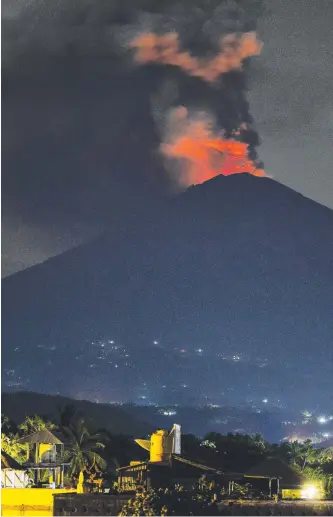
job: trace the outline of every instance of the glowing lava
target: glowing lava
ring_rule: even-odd
[[[182,107],[172,111],[169,119],[168,132],[166,136],[166,142],[161,144],[160,149],[164,156],[171,159],[179,160],[181,166],[178,180],[181,186],[187,186],[202,183],[220,174],[228,175],[246,172],[256,176],[265,176],[264,172],[254,161],[249,158],[248,149],[248,144],[233,139],[225,138],[220,134],[214,133],[212,121],[205,114],[199,114],[196,118],[191,119],[186,108]]]

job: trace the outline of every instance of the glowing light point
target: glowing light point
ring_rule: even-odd
[[[327,418],[323,416],[319,416],[321,417],[318,417],[317,422],[318,420],[318,423],[322,424],[326,424],[327,422]]]
[[[261,401],[266,404],[267,402],[268,404],[268,399],[266,398]]]
[[[301,492],[301,498],[304,499],[314,499],[319,498],[319,492],[318,488],[313,485],[308,485],[304,486]]]

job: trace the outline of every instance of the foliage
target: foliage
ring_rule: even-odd
[[[2,414],[1,415],[1,431],[6,434],[13,433],[18,429],[16,429],[16,425],[12,422],[10,420],[6,415]]]
[[[221,467],[235,471],[240,471],[248,469],[254,464],[262,459],[269,451],[269,445],[260,434],[252,435],[231,434],[223,435],[213,432],[205,435],[203,441],[199,441],[194,437],[186,435],[182,438],[182,447],[185,454],[200,462],[217,468]]]
[[[322,449],[319,454],[319,462],[322,464],[326,463],[333,462],[333,447],[327,447],[329,448]]]
[[[296,467],[298,466],[303,470],[306,466],[311,465],[317,464],[321,462],[321,450],[313,447],[311,440],[305,440],[304,443],[299,443],[298,441],[294,441],[289,444],[284,444],[287,451],[292,465]]]
[[[296,466],[296,470],[306,479],[306,483],[308,483],[315,486],[324,496],[328,497],[332,496],[332,474],[326,474],[320,466],[315,467],[311,466],[307,466],[303,468]]]
[[[45,430],[49,430],[53,429],[57,426],[50,421],[45,420],[44,418],[39,415],[35,415],[33,416],[27,416],[22,424],[19,425],[19,428],[24,436],[40,431]]]
[[[19,463],[23,463],[26,459],[26,449],[25,445],[17,442],[19,438],[18,434],[7,433],[9,434],[1,433],[1,449],[8,454]]]
[[[103,457],[97,451],[104,448],[104,444],[99,441],[99,435],[91,435],[88,430],[83,419],[80,419],[67,430],[70,446],[65,454],[70,463],[69,468],[69,474],[72,476],[78,476],[80,472],[86,471],[89,472],[93,470],[98,472],[106,468],[106,463]]]
[[[114,476],[117,476],[117,469],[122,465],[127,465],[134,459],[145,461],[147,452],[137,446],[133,439],[122,435],[115,435],[105,430],[100,430],[99,433],[101,440],[104,445],[103,456],[107,461],[108,468],[108,472]]]
[[[218,512],[214,493],[209,483],[205,482],[201,482],[198,486],[194,487],[193,490],[186,490],[183,486],[177,485],[173,488],[142,491],[136,493],[135,497],[126,503],[123,507],[119,515],[124,516],[137,516],[176,515],[218,515]]]

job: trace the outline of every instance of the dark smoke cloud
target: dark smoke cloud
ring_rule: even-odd
[[[59,55],[72,52],[79,56],[108,56],[120,51],[119,45],[132,40],[134,36],[140,32],[150,30],[162,34],[173,31],[180,35],[181,43],[185,48],[200,56],[218,51],[221,36],[231,32],[246,32],[255,30],[257,20],[263,10],[262,0],[198,0],[194,2],[187,0],[179,1],[131,0],[123,2],[116,0],[70,0],[4,0],[2,4],[3,56],[6,64],[19,56],[42,54]]]
[[[246,98],[246,74],[236,71],[226,75],[212,87],[199,78],[190,77],[174,67],[139,67],[133,63],[133,53],[128,46],[129,42],[144,31],[151,30],[161,34],[173,29],[179,33],[181,48],[205,59],[216,55],[221,36],[234,32],[254,31],[263,6],[260,0],[239,0],[182,2],[146,0],[115,1],[111,0],[4,0],[2,5],[3,111],[3,196],[6,213],[32,222],[34,229],[41,219],[53,225],[55,220],[61,220],[61,227],[81,222],[88,227],[109,220],[113,221],[125,206],[135,210],[151,200],[157,203],[168,191],[170,184],[163,162],[157,152],[160,142],[160,131],[167,111],[174,106],[184,105],[196,110],[212,113],[218,126],[230,133],[244,121],[248,128],[245,137],[254,156],[259,139],[254,129]]]

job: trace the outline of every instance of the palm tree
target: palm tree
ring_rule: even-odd
[[[268,445],[264,438],[262,434],[261,434],[258,433],[251,436],[251,442],[254,446],[256,448],[261,450],[262,451],[266,450],[268,447]]]
[[[77,423],[66,430],[70,443],[65,455],[69,461],[69,475],[72,477],[78,477],[81,472],[94,470],[99,471],[105,469],[106,463],[104,458],[96,451],[105,447],[99,440],[99,435],[91,435],[88,430],[83,419],[79,419]]]
[[[315,463],[319,457],[319,451],[313,447],[312,443],[310,439],[308,439],[302,444],[296,441],[294,441],[289,444],[289,454],[291,461],[292,465],[296,466],[298,465],[303,470],[307,465]]]
[[[333,462],[333,447],[327,447],[329,448],[322,449],[319,454],[319,463],[321,464],[326,463]]]
[[[302,461],[302,469],[304,469],[307,465],[315,463],[318,460],[319,452],[318,450],[314,448],[310,439],[306,439],[308,440],[305,440],[302,448],[300,457]]]
[[[302,452],[302,445],[296,440],[289,443],[289,453],[292,465],[296,465],[299,464],[302,458],[301,456]]]

